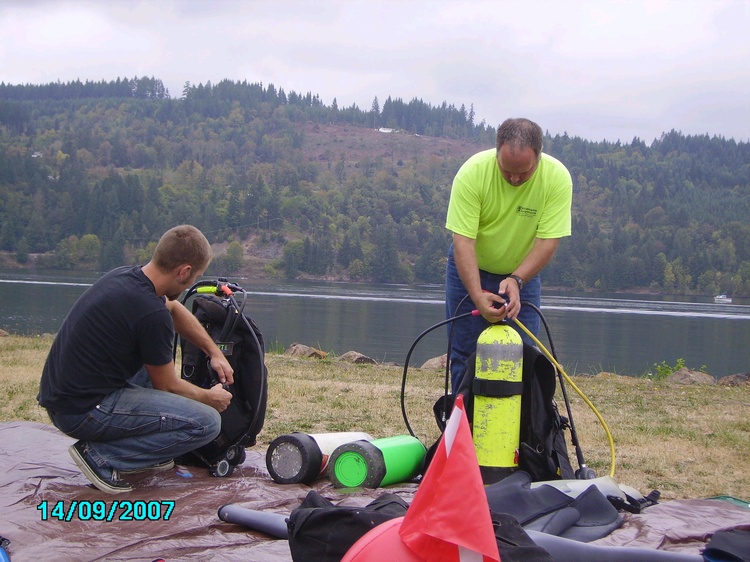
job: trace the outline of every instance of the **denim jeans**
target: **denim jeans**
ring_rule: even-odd
[[[169,460],[194,450],[216,438],[221,428],[221,416],[215,409],[194,400],[168,392],[152,389],[145,367],[127,382],[127,386],[110,394],[89,412],[82,414],[57,414],[50,412],[50,417],[56,427],[73,438],[87,442],[89,455],[100,466],[123,470],[141,469]]]
[[[476,350],[477,340],[482,331],[490,325],[482,316],[469,316],[448,324],[448,335],[450,343],[449,354],[451,377],[451,387],[454,393],[457,390],[467,366],[467,360]],[[455,262],[453,245],[449,249],[446,270],[446,319],[474,310],[475,306],[470,298],[459,276]],[[524,283],[521,293],[521,301],[530,303],[539,308],[541,300],[541,279],[538,275]],[[540,317],[531,306],[522,306],[518,320],[536,336],[540,326]],[[481,285],[484,290],[497,294],[499,283],[508,275],[494,274],[480,270]],[[536,345],[513,321],[507,324],[517,330],[526,344]]]

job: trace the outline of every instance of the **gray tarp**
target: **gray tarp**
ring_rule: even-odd
[[[289,562],[291,557],[287,542],[222,521],[217,516],[218,507],[228,504],[237,504],[250,509],[286,515],[299,504],[311,488],[303,485],[278,485],[271,480],[265,468],[265,451],[258,448],[248,450],[247,460],[228,478],[211,477],[205,468],[189,467],[156,474],[146,473],[129,478],[135,489],[127,494],[107,495],[91,487],[68,455],[67,448],[73,441],[49,425],[25,422],[0,423],[0,535],[11,540],[9,552],[13,562],[49,560],[81,561],[98,560],[151,561],[159,557],[169,562],[188,560]],[[714,531],[736,528],[750,529],[750,510],[727,502],[715,500],[683,500],[665,502],[647,509],[642,515],[625,514],[625,525],[594,544],[642,547],[698,554]],[[315,483],[313,488],[338,505],[366,505],[385,490],[338,490],[324,479]],[[125,509],[113,510],[112,522],[93,520],[105,514],[88,509],[112,508],[114,502],[124,499],[139,507],[134,520],[120,521]],[[413,484],[387,488],[410,502],[416,489]],[[163,520],[168,503],[174,501],[174,509],[167,521]],[[70,521],[58,520],[71,512]],[[73,501],[78,501],[78,508],[70,510]]]

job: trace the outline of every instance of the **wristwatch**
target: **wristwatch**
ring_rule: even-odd
[[[519,276],[514,274],[511,274],[506,277],[514,279],[518,285],[519,291],[522,290],[524,284],[524,280]]]

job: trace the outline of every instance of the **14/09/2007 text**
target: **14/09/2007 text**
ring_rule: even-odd
[[[49,503],[45,500],[36,507],[41,513],[41,520],[46,521],[53,519],[70,522],[74,520],[81,521],[93,520],[110,522],[115,521],[148,521],[169,520],[175,506],[175,501],[137,501],[117,500],[109,502],[101,501],[83,501],[73,500],[67,506],[65,501],[61,500],[54,503]]]

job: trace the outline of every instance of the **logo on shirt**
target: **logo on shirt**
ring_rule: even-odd
[[[532,208],[524,207],[519,205],[516,209],[516,214],[520,216],[527,217],[535,217],[537,213],[537,210]]]

